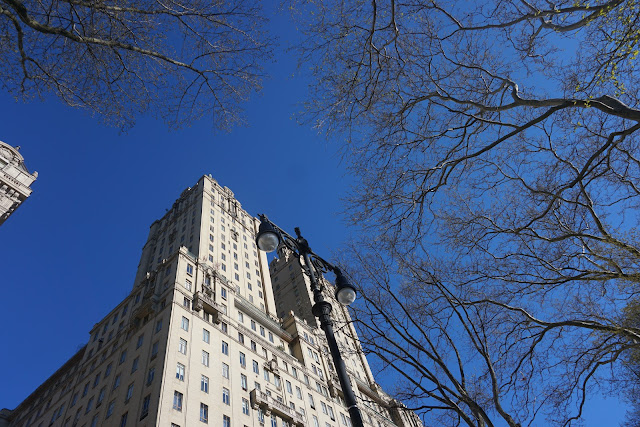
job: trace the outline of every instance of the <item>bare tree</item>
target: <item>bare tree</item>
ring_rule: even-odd
[[[174,127],[187,123],[207,114],[217,128],[227,128],[241,119],[239,104],[253,91],[259,89],[263,75],[262,62],[271,56],[272,42],[262,29],[265,19],[258,4],[239,0],[131,1],[46,0],[42,1],[0,0],[0,85],[18,98],[24,99],[53,93],[69,105],[87,109],[124,128],[131,126],[137,113],[149,112],[161,117]]]
[[[398,340],[427,358],[399,369],[408,382],[426,380],[429,386],[414,395],[439,401],[424,405],[425,410],[454,414],[450,421],[491,425],[498,416],[510,425],[529,424],[540,418],[565,426],[579,420],[590,392],[621,388],[626,357],[640,346],[640,328],[628,322],[624,309],[640,292],[638,217],[640,166],[637,54],[640,37],[640,5],[635,1],[513,1],[471,2],[452,1],[374,2],[323,1],[297,5],[303,19],[308,37],[300,48],[303,60],[313,63],[315,80],[307,116],[331,134],[347,135],[344,155],[359,180],[349,200],[349,216],[369,236],[376,235],[375,248],[358,252],[358,261],[392,273],[390,288],[377,300],[370,297],[367,315],[386,324],[360,319],[366,330],[374,325],[373,336],[393,337],[393,325],[410,322]],[[388,319],[378,317],[391,303],[398,304]],[[446,385],[450,401],[442,404],[442,386]],[[385,354],[371,339],[369,351]],[[416,332],[426,341],[412,342]],[[399,291],[402,298],[388,299]],[[375,263],[367,256],[373,250]]]

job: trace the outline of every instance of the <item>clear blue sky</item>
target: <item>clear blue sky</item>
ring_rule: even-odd
[[[89,339],[88,331],[130,291],[142,247],[146,240],[149,225],[164,214],[183,189],[195,183],[201,175],[210,173],[223,185],[229,186],[248,213],[268,213],[272,220],[291,232],[298,225],[317,253],[328,257],[350,233],[339,217],[340,199],[345,193],[349,182],[335,152],[341,141],[327,142],[310,129],[297,125],[292,117],[306,96],[305,80],[295,77],[295,61],[285,50],[287,42],[281,41],[276,63],[269,66],[271,78],[265,82],[263,93],[246,105],[248,128],[237,128],[228,134],[212,134],[210,123],[204,119],[187,129],[170,132],[163,123],[142,117],[127,135],[105,126],[87,113],[64,106],[56,99],[17,104],[7,93],[0,93],[0,140],[21,148],[29,171],[39,171],[39,178],[33,185],[33,194],[0,229],[0,263],[3,295],[0,301],[0,341],[0,365],[5,367],[0,386],[0,407],[14,408]],[[623,409],[616,401],[597,400],[589,413],[589,425],[615,425],[623,416]],[[284,19],[280,18],[272,24],[285,38],[293,36]]]

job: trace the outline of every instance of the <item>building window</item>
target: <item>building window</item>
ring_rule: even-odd
[[[97,401],[97,404],[99,404],[103,401],[106,391],[107,390],[103,387],[100,391]]]
[[[227,363],[222,363],[222,375],[223,377],[228,379],[229,377],[229,365],[225,364]]]
[[[179,363],[177,364],[176,375],[176,379],[181,380],[179,381],[184,381],[185,371],[185,366]]]
[[[256,351],[257,351],[257,346],[255,342],[256,341],[251,340],[250,344],[251,348],[251,350]]]
[[[241,386],[243,390],[247,390],[248,386],[247,385],[247,379],[246,375],[242,374],[241,375]]]
[[[200,421],[206,423],[208,423],[208,405],[204,404],[205,403],[200,403]]]
[[[256,322],[252,319],[250,323],[251,323],[251,329],[255,331],[256,331]]]
[[[152,358],[156,357],[159,350],[159,343],[157,340],[152,346],[151,358],[154,359]]]
[[[186,279],[185,282],[185,288],[189,291],[193,290],[192,289],[192,282],[188,279]]]
[[[263,371],[264,379],[268,382],[270,382],[270,378],[269,371],[268,371],[265,369],[263,369]]]
[[[265,337],[265,328],[262,326],[260,326],[260,335],[264,337]]]
[[[242,352],[239,353],[240,363],[241,367],[244,368],[246,367],[246,358],[244,353]]]
[[[222,394],[222,400],[224,404],[229,405],[230,405],[230,396],[229,389],[223,387]]]
[[[132,365],[131,373],[135,372],[137,370],[139,361],[139,357],[136,357],[133,362]]]
[[[228,343],[224,341],[222,341],[222,345],[221,349],[223,354],[228,355]]]
[[[228,333],[228,324],[225,322],[221,322],[221,331],[226,334]]]
[[[207,343],[210,343],[210,333],[207,329],[203,329],[203,341]]]
[[[302,393],[300,387],[296,386],[296,394],[298,398],[298,399],[302,399]]]
[[[142,346],[144,338],[144,334],[143,334],[138,337],[137,344],[136,348],[140,348]]]
[[[207,376],[201,375],[201,391],[208,393],[209,391],[209,379]]]
[[[227,290],[223,287],[221,287],[220,290],[221,294],[221,298],[225,300],[227,299]]]
[[[203,365],[208,367],[209,365],[209,353],[205,351],[202,351],[202,363]]]
[[[182,318],[181,325],[181,329],[188,331],[189,329],[189,319],[183,316]]]
[[[149,369],[147,376],[147,385],[150,385],[152,382],[154,378],[155,372],[155,368],[153,367]]]
[[[315,409],[315,405],[313,397],[311,394],[308,394],[309,402],[311,408],[314,409]]]
[[[193,275],[193,266],[191,264],[187,264],[186,271],[188,275]]]
[[[347,420],[344,413],[340,413],[342,422],[346,427],[347,424]]]
[[[114,400],[109,403],[106,414],[106,418],[108,418],[112,415],[115,405],[115,400]]]
[[[249,415],[249,402],[246,398],[242,398],[242,410],[243,414],[248,415]]]
[[[240,343],[244,345],[244,336],[243,334],[239,332],[238,335],[238,339]]]
[[[134,384],[135,383],[131,383],[128,388],[127,391],[126,395],[125,402],[128,402],[131,398],[133,394]]]
[[[229,416],[225,415],[223,415],[223,427],[231,427],[231,418]]]
[[[253,363],[253,372],[257,374],[259,374],[259,366],[258,362],[254,360]]]
[[[269,338],[269,340],[272,344],[274,341],[273,333],[269,332],[268,336]]]
[[[87,404],[87,406],[85,412],[86,413],[87,413],[91,411],[94,398],[92,398],[94,397],[90,398]]]
[[[285,382],[286,385],[286,389],[288,393],[292,394],[292,387],[291,383],[287,380]]]
[[[128,415],[128,412],[125,412],[121,417],[120,423],[120,427],[126,427]]]
[[[97,374],[94,380],[93,387],[94,388],[98,385],[100,380],[101,374],[99,374],[101,373]]]
[[[244,314],[242,312],[238,311],[238,321],[241,323],[243,323],[244,319]]]
[[[114,390],[119,386],[120,382],[121,375],[117,375],[114,380],[113,390],[114,388]]]
[[[157,321],[155,327],[155,331],[156,333],[160,331],[162,328],[162,319],[161,319]]]
[[[106,368],[105,372],[104,377],[105,378],[109,376],[112,369],[112,363],[109,363]]]
[[[183,394],[177,391],[174,391],[173,409],[177,410],[178,411],[182,411],[183,395]]]
[[[187,351],[187,341],[181,338],[180,337],[179,346],[179,352],[185,355],[186,355]]]

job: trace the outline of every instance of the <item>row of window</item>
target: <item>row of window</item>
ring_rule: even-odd
[[[151,395],[148,395],[144,398],[141,413],[141,419],[145,418],[148,415]],[[113,415],[115,407],[115,399],[108,404],[104,419],[108,419]],[[54,412],[50,421],[49,425],[52,425],[56,420],[58,418],[62,416],[65,404],[63,404],[58,410]],[[121,416],[119,424],[120,427],[124,427],[127,425],[128,417],[128,411]],[[84,414],[88,414],[93,408],[93,404],[94,398],[92,397],[87,403],[87,404]],[[82,407],[79,407],[75,414],[73,424],[75,425],[81,416],[82,412]],[[100,418],[100,414],[96,414],[92,419],[90,426],[92,427],[96,427]],[[133,392],[133,383],[128,388],[125,402],[128,402],[132,396]],[[100,393],[97,400],[96,407],[100,405],[104,396],[104,387]],[[62,424],[66,426],[70,425],[71,417],[70,417]],[[70,407],[73,407],[77,398],[77,394],[76,394]],[[27,425],[31,422],[28,419]]]
[[[180,381],[184,381],[185,377],[185,365],[178,362],[176,366],[176,378]],[[206,375],[201,375],[201,390],[208,394],[209,391],[209,379]],[[228,379],[229,379],[230,375],[229,365],[223,362],[222,365],[222,377]],[[247,377],[243,374],[241,374],[241,383],[243,390],[247,390]]]
[[[181,412],[183,408],[184,394],[176,390],[174,393],[173,405],[173,409]],[[200,401],[200,421],[208,424],[208,406]],[[243,414],[248,415],[250,414],[250,407],[248,399],[242,397],[242,408]],[[223,403],[230,406],[230,394],[228,389],[224,388],[222,398]],[[230,417],[223,415],[223,425],[230,425]]]

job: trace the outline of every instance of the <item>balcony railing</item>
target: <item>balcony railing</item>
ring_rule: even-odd
[[[203,292],[200,291],[195,293],[193,305],[194,309],[197,310],[204,309],[205,312],[211,314],[212,318],[215,323],[220,323],[220,315],[223,311],[222,306],[213,300],[210,296]]]
[[[305,416],[281,402],[273,398],[260,390],[255,389],[250,392],[251,403],[255,410],[256,408],[261,407],[267,416],[272,411],[282,418],[290,421],[294,425],[301,427],[305,427]]]

